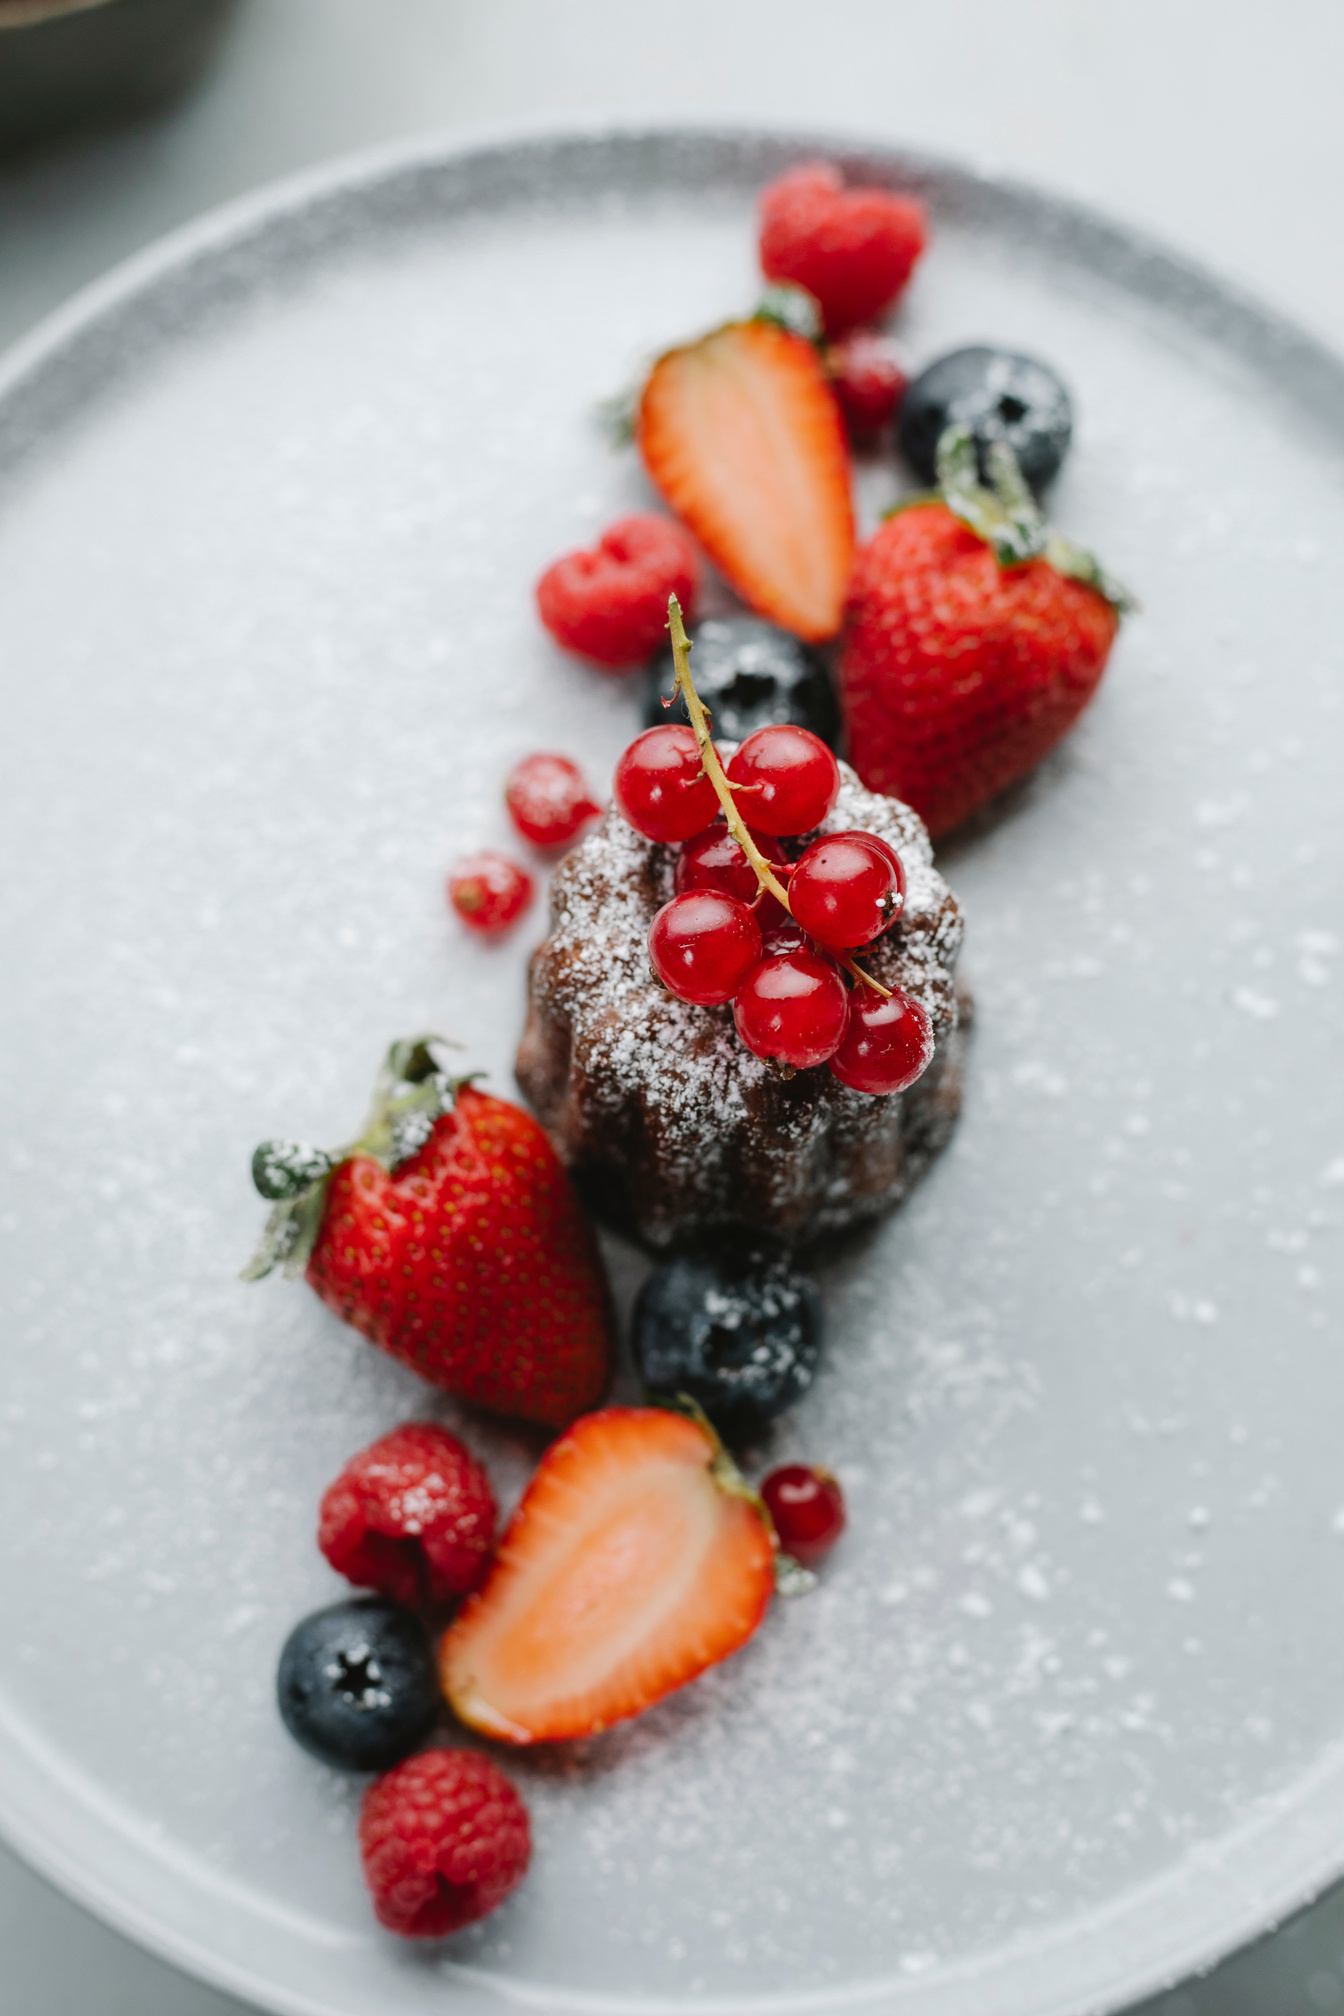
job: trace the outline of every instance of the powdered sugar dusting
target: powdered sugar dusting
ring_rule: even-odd
[[[863,955],[863,962],[885,985],[905,987],[928,1010],[935,1039],[934,1062],[913,1092],[880,1100],[844,1087],[824,1066],[786,1080],[739,1041],[729,1007],[709,1010],[683,1002],[662,987],[650,970],[646,936],[656,910],[672,896],[676,850],[644,840],[612,805],[600,825],[568,858],[554,879],[551,933],[532,963],[532,1011],[519,1059],[519,1078],[570,1163],[606,1212],[656,1246],[727,1221],[802,1239],[877,1215],[900,1200],[949,1131],[956,1112],[959,1008],[952,980],[963,931],[960,909],[933,864],[928,836],[911,808],[863,789],[845,764],[839,796],[820,831],[873,830],[897,848],[907,872],[907,900],[898,924]]]

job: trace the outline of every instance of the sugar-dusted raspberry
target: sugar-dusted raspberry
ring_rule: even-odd
[[[760,202],[760,261],[767,279],[800,285],[817,299],[830,337],[882,315],[904,287],[926,240],[926,215],[920,202],[877,188],[846,188],[838,169],[825,162],[809,162],[785,173],[764,188]]]
[[[395,1429],[352,1458],[322,1498],[318,1544],[331,1566],[357,1586],[374,1588],[408,1606],[443,1603],[473,1590],[483,1579],[493,1546],[497,1507],[484,1469],[458,1439],[434,1423],[412,1422]]]
[[[531,901],[534,891],[532,879],[521,867],[497,851],[483,850],[458,862],[448,878],[448,896],[453,908],[467,925],[482,934],[493,935],[509,928]]]
[[[669,596],[676,594],[687,620],[691,620],[698,584],[698,562],[689,536],[674,520],[644,513],[617,521],[602,536],[595,548],[564,555],[543,574],[535,590],[542,623],[559,644],[611,671],[625,670],[647,659],[665,638]]]
[[[378,1920],[386,1929],[411,1938],[440,1938],[488,1915],[512,1892],[526,1872],[532,1851],[528,1810],[510,1782],[491,1760],[474,1751],[433,1749],[415,1756],[375,1780],[364,1795],[358,1827],[364,1872]]]

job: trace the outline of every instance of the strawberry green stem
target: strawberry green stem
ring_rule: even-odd
[[[703,769],[713,786],[721,804],[728,827],[754,869],[760,891],[770,893],[792,917],[788,894],[755,842],[737,808],[732,787],[724,771],[711,737],[709,714],[696,691],[689,667],[690,644],[676,594],[670,596],[668,622],[675,668],[674,692],[681,692],[700,751]],[[891,993],[847,955],[842,955],[842,963],[851,976],[887,999]]]
[[[291,1278],[305,1268],[319,1233],[330,1177],[339,1164],[355,1155],[368,1156],[392,1172],[423,1146],[439,1117],[451,1110],[457,1093],[478,1074],[452,1079],[442,1070],[434,1051],[450,1040],[428,1034],[398,1041],[390,1047],[376,1080],[371,1108],[359,1138],[331,1152],[296,1143],[266,1140],[255,1151],[252,1163],[253,1185],[272,1206],[259,1244],[241,1277],[248,1281],[260,1280],[279,1266]]]

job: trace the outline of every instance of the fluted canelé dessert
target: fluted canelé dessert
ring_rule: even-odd
[[[591,1207],[608,1222],[657,1251],[729,1230],[771,1235],[799,1244],[873,1220],[897,1206],[948,1140],[959,1110],[970,1001],[953,980],[964,927],[957,900],[935,869],[925,827],[909,806],[862,789],[849,766],[841,765],[841,790],[819,833],[867,830],[888,841],[900,854],[906,877],[905,907],[895,925],[863,953],[863,965],[878,981],[911,994],[931,1018],[933,1061],[909,1090],[880,1097],[849,1089],[824,1065],[788,1073],[748,1050],[735,1031],[732,1006],[707,1008],[677,999],[650,968],[647,940],[653,917],[672,896],[676,848],[642,838],[613,803],[596,829],[560,865],[553,883],[550,931],[531,961],[528,1017],[517,1060],[517,1078]],[[799,854],[809,835],[788,847]]]

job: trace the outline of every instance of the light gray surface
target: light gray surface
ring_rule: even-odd
[[[763,38],[764,12],[741,8],[728,21],[717,11],[714,66],[668,60],[665,102],[856,117],[908,136],[976,149],[988,143],[1074,187],[1091,179],[1116,207],[1141,211],[1329,326],[1338,268],[1323,257],[1302,257],[1329,216],[1305,196],[1340,186],[1322,159],[1330,122],[1298,115],[1313,89],[1325,88],[1333,18],[1315,9],[1210,16],[1202,9],[1164,11],[1161,37],[1142,9],[1106,19],[1083,10],[1019,10],[1010,27],[997,10],[942,10],[938,18],[853,8],[848,18],[892,53],[889,65],[858,64],[840,37],[816,52],[803,15]],[[326,5],[319,11],[277,6],[251,10],[213,96],[159,136],[92,149],[75,168],[34,169],[12,178],[1,246],[15,280],[4,301],[16,321],[141,237],[235,184],[336,144],[429,117],[551,103],[607,104],[629,77],[645,103],[656,94],[647,24],[631,29],[634,11],[550,10],[520,26],[517,9],[398,9],[393,36],[383,12]],[[1292,1995],[1328,2007],[1333,1983],[1325,1947],[1286,1975],[1245,1975],[1273,1983],[1275,2007],[1290,2007]],[[70,2006],[120,2007],[103,1967],[70,1981]],[[1252,174],[1240,146],[1252,100],[1276,141],[1258,150]],[[696,42],[694,13],[680,17],[673,60]],[[40,2007],[61,2007],[59,1977],[46,1976]],[[134,1956],[122,1956],[137,1984],[161,1977]],[[197,1991],[176,1984],[165,1990],[184,2011]],[[149,2007],[152,1990],[138,1985],[124,2006]],[[52,229],[52,203],[60,203],[67,230]],[[1,1993],[23,1994],[13,1975]]]

